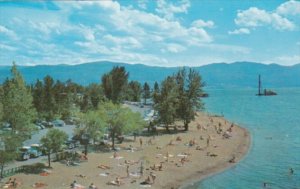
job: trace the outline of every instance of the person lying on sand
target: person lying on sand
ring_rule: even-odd
[[[236,158],[233,154],[233,156],[229,161],[229,163],[235,163],[237,161],[235,160]]]
[[[176,141],[182,141],[182,138],[179,136],[177,136]]]
[[[9,178],[9,180],[5,183],[4,188],[18,188],[16,187],[22,185],[20,184],[22,183],[18,182],[16,178],[13,179]]]
[[[74,175],[77,177],[83,178],[87,178],[87,176],[82,174],[78,174],[80,175]]]
[[[171,141],[167,144],[170,146],[176,145],[175,144],[173,140],[169,140]]]
[[[92,183],[91,183],[88,188],[89,189],[97,189],[97,187]]]
[[[41,176],[47,176],[51,173],[47,172],[43,171],[45,172],[41,172],[40,175]]]
[[[123,184],[122,180],[118,177],[116,177],[116,179],[112,181],[110,181],[106,184],[108,185],[110,185],[121,186]]]
[[[102,164],[96,167],[106,170],[107,169],[112,169],[110,168],[112,167],[105,165]]]
[[[131,165],[138,164],[139,163],[139,159],[138,161],[130,160],[125,160],[124,163],[127,164]]]
[[[199,146],[198,147],[197,145],[196,150],[203,150],[205,149]]]
[[[152,166],[150,166],[150,170],[151,169],[155,171],[162,171],[163,165],[162,167],[162,162],[159,163],[161,164],[155,164]]]
[[[152,185],[151,180],[149,175],[145,180],[146,181],[144,181],[139,184],[144,185],[151,185],[151,183]]]
[[[213,153],[207,152],[207,156],[213,157],[217,157],[218,155]]]
[[[35,188],[39,188],[47,186],[47,184],[39,182],[36,183],[32,186]]]
[[[223,138],[223,139],[227,139],[231,137],[232,137],[230,133],[228,132],[230,131],[226,131],[225,133],[224,131]]]

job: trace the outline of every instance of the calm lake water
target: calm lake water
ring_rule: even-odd
[[[207,189],[258,189],[263,188],[263,182],[268,183],[266,188],[279,189],[300,189],[300,88],[290,88],[286,89],[275,89],[279,96],[259,97],[255,95],[257,90],[253,89],[207,90],[211,97],[205,99],[206,111],[217,114],[223,113],[226,118],[246,128],[250,131],[252,139],[251,149],[246,157],[236,166],[222,173],[213,176],[188,188]],[[294,175],[289,174],[289,168],[294,168]]]

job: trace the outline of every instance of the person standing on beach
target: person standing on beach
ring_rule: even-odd
[[[152,179],[152,184],[154,184],[155,183],[156,175],[152,173],[154,172],[150,172],[150,175]]]
[[[127,165],[126,169],[127,177],[131,176],[129,174],[129,165]]]
[[[210,139],[210,137],[208,137],[206,143],[207,141],[207,147],[209,147]]]
[[[140,175],[142,178],[144,170],[143,161],[141,161],[140,171]]]
[[[140,144],[140,147],[142,147],[143,143],[143,141],[141,137],[139,140]]]

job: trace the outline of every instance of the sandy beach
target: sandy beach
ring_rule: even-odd
[[[227,121],[222,117],[209,116],[205,113],[198,113],[197,119],[190,124],[190,130],[187,132],[179,132],[176,134],[166,134],[153,137],[137,137],[137,141],[127,141],[117,146],[123,149],[131,147],[133,150],[122,150],[118,151],[114,158],[114,152],[92,152],[88,154],[88,160],[83,162],[76,166],[69,166],[60,162],[53,162],[48,174],[43,176],[39,174],[18,174],[12,177],[17,179],[20,184],[17,188],[48,188],[59,189],[70,188],[70,184],[75,180],[83,188],[87,188],[92,183],[99,188],[122,188],[126,189],[150,187],[153,188],[179,188],[200,180],[206,177],[224,170],[234,165],[246,155],[250,145],[250,137],[247,130],[236,125],[230,129],[232,123]],[[108,185],[109,181],[113,184],[118,176],[121,186]],[[139,185],[150,175],[150,185]],[[141,163],[143,166],[143,175],[140,174],[141,170]],[[43,183],[39,186],[32,186],[36,183]],[[143,144],[139,145],[141,139]],[[8,181],[7,177],[4,182]],[[152,178],[150,174],[154,175]]]

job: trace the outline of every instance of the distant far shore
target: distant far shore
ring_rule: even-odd
[[[18,174],[11,177],[17,179],[19,186],[16,188],[54,188],[59,189],[70,188],[70,184],[74,181],[84,188],[87,188],[92,183],[99,188],[123,188],[127,189],[148,187],[153,188],[184,188],[191,184],[201,180],[235,165],[247,154],[250,144],[250,139],[249,132],[245,129],[233,124],[222,117],[215,116],[211,116],[205,113],[198,113],[197,117],[190,125],[189,131],[185,132],[176,132],[155,136],[149,136],[137,137],[137,141],[130,140],[118,145],[121,150],[115,154],[112,152],[92,152],[88,154],[88,160],[82,162],[75,166],[67,166],[65,162],[56,162],[51,164],[53,168],[48,170],[46,174]],[[139,184],[146,180],[149,175],[150,183],[146,185]],[[120,180],[120,186],[113,185],[118,177]],[[5,178],[3,184],[9,179]],[[143,170],[141,176],[141,166]],[[178,122],[177,125],[183,125]],[[46,164],[46,157],[44,161]]]

